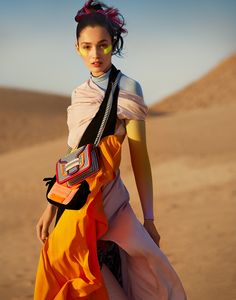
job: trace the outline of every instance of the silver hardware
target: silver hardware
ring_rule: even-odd
[[[78,157],[71,161],[66,164],[65,165],[65,170],[66,172],[71,169],[75,167],[80,165],[82,162],[82,161],[81,157]]]

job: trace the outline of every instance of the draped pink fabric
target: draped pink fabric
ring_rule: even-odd
[[[122,181],[119,168],[113,181],[102,186],[103,203],[104,209],[109,225],[109,229],[102,238],[104,240],[110,240],[117,243],[120,250],[122,266],[122,276],[124,284],[123,288],[129,300],[187,300],[186,295],[182,283],[180,279],[167,257],[163,252],[154,242],[143,226],[136,217],[129,203],[129,193]],[[73,148],[77,145],[81,138],[83,133],[98,110],[100,104],[103,99],[104,92],[90,79],[72,91],[72,100],[71,104],[68,108],[68,117],[67,122],[69,130],[68,145]],[[116,135],[126,135],[124,119],[131,119],[144,120],[148,112],[148,108],[142,97],[120,89],[118,100]]]
[[[68,145],[73,148],[77,145],[81,138],[83,133],[87,127],[94,116],[95,116],[104,97],[104,91],[99,88],[91,79],[90,79],[78,87],[73,90],[71,97],[71,104],[67,110],[67,123],[69,130]],[[125,135],[126,133],[124,122],[124,119],[131,119],[144,120],[147,114],[148,108],[143,99],[143,98],[135,94],[133,94],[123,90],[120,90],[118,99],[117,114],[118,119],[117,120],[116,134],[121,135]]]

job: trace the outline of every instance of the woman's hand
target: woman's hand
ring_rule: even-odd
[[[49,234],[49,228],[52,221],[54,217],[57,210],[57,207],[54,206],[50,204],[48,204],[42,215],[39,220],[36,226],[37,237],[40,241],[43,245],[44,244]]]
[[[153,220],[145,220],[144,222],[144,226],[147,231],[150,235],[159,248],[160,248],[160,244],[159,246],[160,240],[160,236],[156,228]]]

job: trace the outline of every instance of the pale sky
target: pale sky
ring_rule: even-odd
[[[118,7],[125,18],[129,33],[125,38],[124,58],[113,57],[113,62],[122,72],[138,81],[142,86],[146,103],[150,104],[180,89],[189,83],[199,78],[224,58],[236,51],[236,0],[180,0],[160,1],[156,0],[136,1],[129,1],[125,0],[117,1],[111,0],[104,3]],[[8,86],[40,91],[56,93],[70,96],[73,89],[89,78],[89,72],[74,49],[76,24],[74,17],[78,9],[83,5],[84,1],[41,0],[19,1],[0,1],[0,86]]]

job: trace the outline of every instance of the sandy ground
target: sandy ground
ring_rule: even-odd
[[[147,140],[153,176],[155,203],[156,224],[161,236],[161,248],[168,257],[181,278],[187,292],[189,300],[236,300],[236,188],[235,184],[236,174],[236,141],[235,136],[236,104],[223,105],[151,117],[147,119]],[[59,139],[40,143],[26,148],[5,152],[0,155],[0,164],[3,170],[0,175],[1,188],[0,211],[1,240],[0,255],[1,262],[0,285],[0,300],[29,299],[33,298],[34,281],[41,245],[36,237],[35,226],[46,204],[45,193],[46,189],[42,181],[43,177],[54,175],[54,161],[66,152],[66,135]],[[130,193],[131,203],[141,222],[142,216],[134,179],[129,160],[129,152],[126,140],[123,146],[123,159],[121,167],[121,174]]]

